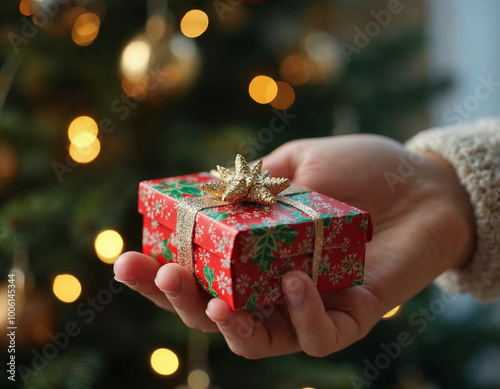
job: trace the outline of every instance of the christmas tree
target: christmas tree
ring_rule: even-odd
[[[16,382],[4,382],[20,388],[351,388],[448,388],[493,387],[492,371],[480,361],[498,352],[499,330],[478,323],[473,316],[481,309],[473,305],[458,321],[441,313],[442,293],[430,287],[402,307],[395,318],[380,322],[365,339],[337,354],[318,360],[302,354],[251,361],[232,355],[221,336],[187,329],[180,319],[114,281],[111,264],[123,250],[141,250],[142,219],[137,212],[137,188],[139,181],[205,170],[217,164],[228,166],[238,152],[251,161],[291,139],[363,132],[377,133],[404,140],[428,125],[425,108],[429,98],[448,82],[428,78],[425,65],[425,6],[420,3],[400,3],[402,12],[390,12],[386,1],[184,1],[24,0],[0,3],[0,207],[0,256],[2,295],[8,312],[9,273],[16,281],[15,342]],[[390,348],[401,332],[408,331],[412,344]],[[3,361],[9,361],[9,338],[2,340]],[[471,379],[477,371],[484,381]]]

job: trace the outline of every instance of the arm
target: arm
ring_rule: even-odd
[[[422,132],[408,142],[407,148],[413,151],[421,153],[432,153],[447,161],[455,170],[460,183],[467,193],[474,209],[476,236],[475,252],[471,260],[461,266],[449,270],[438,279],[438,285],[456,293],[470,292],[479,300],[489,300],[500,296],[500,174],[500,120],[489,119],[480,121],[474,125],[466,124],[448,129],[432,130]]]

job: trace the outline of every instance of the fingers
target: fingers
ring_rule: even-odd
[[[278,355],[282,355],[300,351],[297,343],[287,315],[283,312],[284,304],[280,306],[276,305],[271,305],[251,310],[245,310],[233,312],[226,302],[220,299],[212,299],[208,305],[206,313],[217,325],[219,330],[223,334],[230,349],[236,354],[244,357],[248,359],[255,359]]]
[[[289,142],[273,151],[273,152],[262,158],[263,164],[263,169],[271,171],[271,176],[278,177],[285,177],[293,180],[297,164],[297,158],[296,156],[294,142]]]
[[[217,332],[218,328],[214,322],[208,318],[205,312],[208,302],[211,297],[200,289],[192,273],[182,266],[174,263],[170,263],[161,267],[158,272],[155,280],[157,288],[162,291],[179,316],[188,327],[195,329],[200,329],[206,332]]]
[[[303,351],[312,356],[322,357],[330,354],[337,350],[337,341],[339,334],[339,330],[326,311],[320,295],[312,281],[306,274],[298,271],[294,271],[287,274],[283,277],[282,285],[291,321],[295,329],[299,345]]]
[[[121,282],[138,292],[153,302],[161,308],[172,311],[174,310],[170,303],[163,292],[159,290],[154,281],[157,273],[161,265],[153,258],[138,252],[128,252],[121,255],[114,264],[114,271],[116,280]]]

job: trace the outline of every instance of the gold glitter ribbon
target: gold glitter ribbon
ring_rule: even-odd
[[[194,261],[192,240],[197,214],[200,210],[231,204],[227,202],[211,196],[205,196],[201,197],[191,197],[181,200],[178,204],[176,231],[176,240],[178,255],[178,263],[187,268],[189,271],[194,273]],[[316,285],[318,277],[324,238],[323,229],[323,221],[320,215],[312,208],[298,201],[285,197],[291,195],[308,192],[311,190],[292,184],[280,194],[276,196],[276,200],[281,203],[291,206],[303,212],[312,218],[314,223],[314,243],[311,278]]]

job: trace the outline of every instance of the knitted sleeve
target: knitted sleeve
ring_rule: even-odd
[[[476,244],[473,256],[463,268],[450,269],[435,281],[442,287],[456,293],[471,292],[477,300],[485,301],[500,297],[500,119],[485,119],[473,124],[465,124],[448,128],[428,130],[418,134],[407,142],[406,147],[413,152],[432,152],[439,155],[453,166],[461,183],[468,193],[475,212],[476,228]]]

